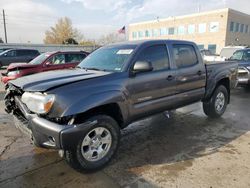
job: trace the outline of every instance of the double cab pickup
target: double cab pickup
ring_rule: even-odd
[[[114,155],[119,144],[120,130],[124,128],[133,122],[151,115],[178,108],[201,101],[206,115],[212,118],[217,118],[223,115],[230,101],[230,91],[237,85],[237,63],[229,62],[204,65],[198,48],[194,42],[171,40],[151,40],[147,41],[123,42],[102,47],[87,56],[75,69],[44,72],[20,78],[9,82],[6,87],[7,91],[5,98],[6,111],[13,114],[16,120],[16,126],[32,138],[35,144],[40,147],[59,149],[61,156],[74,168],[84,170],[96,170],[108,163]]]

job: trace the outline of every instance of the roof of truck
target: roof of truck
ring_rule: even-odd
[[[106,46],[114,46],[118,45],[116,46],[125,45],[134,45],[139,46],[137,45],[142,45],[150,43],[164,42],[179,43],[190,43],[195,44],[195,43],[191,41],[179,40],[137,40],[135,41],[127,41],[115,43],[109,44]]]

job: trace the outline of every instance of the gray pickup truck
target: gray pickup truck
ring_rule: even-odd
[[[45,72],[28,76],[9,82],[6,87],[7,91],[5,98],[6,112],[13,113],[17,121],[16,126],[29,135],[37,146],[58,149],[61,156],[74,168],[84,170],[95,170],[107,164],[114,155],[118,147],[120,136],[120,131],[132,122],[160,112],[174,109],[197,102],[202,101],[205,114],[213,118],[218,118],[224,113],[230,101],[230,91],[237,83],[237,63],[220,63],[204,65],[198,48],[194,43],[185,41],[165,40],[128,42],[108,45],[97,50],[82,61],[76,69]]]

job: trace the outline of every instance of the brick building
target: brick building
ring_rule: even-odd
[[[189,15],[179,16],[162,19],[158,19],[150,21],[135,23],[129,25],[129,40],[157,39],[171,39],[188,40],[196,42],[200,48],[209,49],[214,52],[219,53],[222,47],[230,45],[250,45],[250,15],[231,9],[227,8],[226,9],[222,9],[206,12],[197,13]]]

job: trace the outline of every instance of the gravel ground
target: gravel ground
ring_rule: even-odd
[[[240,88],[233,91],[231,103],[227,111],[221,119],[213,120],[207,118],[202,112],[201,105],[196,104],[183,108],[177,110],[171,118],[167,118],[162,114],[157,115],[130,125],[129,127],[122,131],[122,135],[121,144],[115,157],[107,167],[95,173],[82,174],[75,171],[68,167],[65,163],[58,155],[56,151],[36,148],[30,144],[29,139],[24,136],[14,127],[12,117],[4,113],[3,101],[0,102],[0,187],[110,187],[178,187],[189,188],[196,187],[219,188],[226,187],[241,188],[250,187],[250,118],[249,114],[250,108],[250,91]]]

